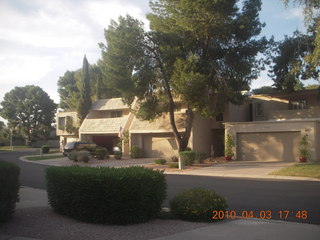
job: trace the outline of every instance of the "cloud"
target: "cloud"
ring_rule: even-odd
[[[289,20],[298,19],[296,20],[303,21],[304,19],[303,8],[299,7],[295,7],[286,9],[284,11],[283,10],[279,17],[282,19]]]

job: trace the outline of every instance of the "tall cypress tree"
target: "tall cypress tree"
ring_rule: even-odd
[[[90,77],[89,70],[89,65],[85,54],[83,61],[82,74],[81,82],[79,87],[80,93],[79,103],[77,111],[79,120],[80,120],[80,124],[82,123],[89,111],[91,107],[92,102],[91,99]]]

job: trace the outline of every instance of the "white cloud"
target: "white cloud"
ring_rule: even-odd
[[[304,19],[303,8],[299,7],[294,7],[292,8],[288,8],[283,10],[279,17],[286,20],[291,20],[296,19],[300,21],[303,21]]]

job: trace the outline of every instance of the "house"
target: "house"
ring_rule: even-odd
[[[60,137],[60,148],[69,142],[76,141],[78,140],[78,130],[77,132],[78,120],[77,113],[75,112],[68,111],[64,112],[58,112],[56,116],[57,121],[56,134],[56,135]]]
[[[275,93],[267,95],[255,95],[251,96],[251,100],[247,105],[249,121],[225,122],[225,132],[232,134],[235,144],[235,159],[240,161],[244,160],[249,161],[298,161],[299,142],[302,136],[307,135],[310,147],[310,161],[320,161],[320,95],[318,90],[303,90],[290,93]]]

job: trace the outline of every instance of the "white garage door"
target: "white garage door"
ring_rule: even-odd
[[[248,161],[286,161],[290,162],[293,161],[297,161],[298,153],[298,145],[300,136],[300,132],[266,132],[262,133],[237,133],[237,160]]]
[[[147,157],[166,157],[177,156],[178,154],[178,147],[175,139],[172,135],[168,134],[151,134],[149,135],[144,135],[143,138],[143,148],[144,156]]]

